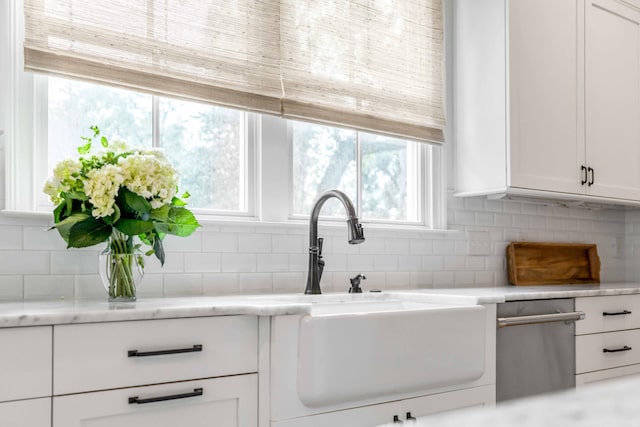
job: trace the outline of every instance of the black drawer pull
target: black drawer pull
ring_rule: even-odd
[[[394,415],[393,418],[393,423],[403,423],[402,419],[401,421],[398,415]]]
[[[409,420],[416,420],[416,418],[412,416],[411,412],[407,412],[406,415],[406,419]]]
[[[621,348],[612,349],[604,348],[603,351],[605,353],[612,353],[619,352],[628,351],[632,350],[632,348],[626,345]]]
[[[184,353],[199,352],[203,351],[203,345],[194,345],[193,347],[187,348],[176,349],[164,350],[141,352],[137,350],[128,350],[128,357],[142,357],[164,355],[177,354]]]
[[[196,388],[192,392],[172,395],[141,399],[137,396],[131,397],[128,398],[128,404],[143,404],[164,401],[181,399],[193,397],[202,396],[203,394],[203,388]]]
[[[603,312],[602,315],[605,316],[612,316],[625,315],[632,314],[632,312],[628,310],[624,310],[620,312]]]

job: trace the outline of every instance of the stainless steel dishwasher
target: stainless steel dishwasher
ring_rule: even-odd
[[[574,312],[574,299],[552,299],[546,300],[516,301],[498,304],[497,313],[496,400],[501,401],[575,387],[575,322],[584,318],[584,312]]]

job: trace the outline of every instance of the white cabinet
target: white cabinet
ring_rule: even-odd
[[[633,203],[640,200],[640,123],[640,42],[638,0],[620,1],[612,0],[457,0],[454,7],[455,33],[455,81],[457,189],[459,195],[506,194],[551,198]]]
[[[161,383],[236,374],[257,372],[257,318],[253,316],[221,316],[214,317],[66,325],[55,326],[54,359],[54,395]]]
[[[589,191],[593,195],[640,200],[640,87],[640,8],[640,0],[586,0],[585,64],[586,142],[588,166],[593,168],[595,176],[589,178],[595,182]]]
[[[576,323],[576,386],[581,386],[592,383],[634,374],[640,373],[640,295],[611,296],[576,298],[575,307],[577,311],[584,311],[586,316],[584,320]]]
[[[51,346],[52,338],[52,327],[24,327],[0,329],[0,377],[1,381],[0,394],[0,425],[16,427],[46,427],[51,425],[51,420],[52,354]]]
[[[489,385],[450,392],[436,394],[386,403],[361,407],[282,421],[272,422],[271,427],[319,427],[334,426],[369,427],[396,422],[419,421],[428,422],[427,416],[435,414],[463,408],[491,406],[495,403],[495,385]]]
[[[257,374],[252,374],[149,386],[70,395],[54,397],[53,427],[138,427],[142,426],[165,427],[187,426],[192,427],[257,427]]]
[[[22,400],[0,403],[0,425],[14,427],[45,427],[51,425],[51,397],[45,398]]]
[[[178,425],[236,427],[256,427],[258,416],[258,389],[257,382],[258,360],[258,322],[256,316],[223,316],[213,317],[120,322],[54,326],[54,342],[53,427],[147,426],[170,427]]]

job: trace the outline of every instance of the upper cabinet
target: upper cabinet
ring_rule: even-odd
[[[636,5],[616,0],[457,0],[454,5],[455,81],[457,191],[464,195],[509,193],[554,198],[578,198],[601,201],[620,202],[640,202],[640,34],[638,26],[640,11]]]

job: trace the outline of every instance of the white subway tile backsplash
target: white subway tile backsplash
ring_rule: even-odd
[[[60,235],[57,230],[48,230],[48,227],[40,227],[28,226],[26,227],[22,227],[23,239],[23,248],[26,250],[65,250],[67,245],[63,238]],[[17,226],[16,229],[21,230]]]
[[[24,275],[24,300],[42,300],[65,299],[73,299],[75,284],[73,275]]]
[[[272,253],[304,253],[308,249],[304,240],[303,236],[293,235],[287,235],[274,234],[272,237]]]
[[[348,279],[362,272],[368,277],[362,287],[384,289],[477,286],[507,286],[505,248],[510,241],[562,241],[597,243],[601,259],[603,280],[640,280],[640,269],[636,260],[640,257],[640,210],[594,210],[527,204],[474,197],[468,199],[450,198],[448,214],[450,231],[446,233],[430,233],[365,227],[366,241],[361,245],[348,245],[344,226],[322,226],[320,235],[325,237],[324,254],[326,265],[322,283],[323,291],[345,292],[349,285]],[[162,269],[155,257],[147,257],[146,278],[139,290],[140,297],[261,293],[302,292],[306,281],[308,257],[308,229],[306,225],[270,225],[240,226],[206,223],[188,239],[168,236],[165,242],[167,261]],[[4,236],[0,246],[0,299],[16,299],[93,298],[106,299],[106,293],[96,273],[100,246],[79,250],[67,250],[57,231],[47,231],[50,221],[42,218],[19,218],[2,216],[0,220],[0,232]],[[468,231],[489,232],[491,256],[468,256]]]
[[[403,255],[408,255],[410,252],[410,243],[408,239],[386,239],[386,252],[384,252],[388,254]]]
[[[0,226],[0,250],[5,249],[10,249],[19,250],[23,248],[22,230],[20,227],[6,226]]]
[[[226,253],[222,253],[222,272],[256,272],[257,268],[256,259],[256,254],[246,254]]]
[[[347,255],[347,270],[351,272],[355,272],[356,274],[360,272],[373,271],[374,269],[374,256],[370,255],[359,255]]]
[[[267,294],[273,292],[273,273],[239,273],[239,289],[241,294]]]
[[[397,255],[374,255],[373,266],[373,271],[380,271],[393,272],[398,270],[399,266],[399,260]]]
[[[0,300],[4,301],[11,300],[19,300],[23,298],[23,277],[20,275],[4,275],[0,277]]]
[[[238,248],[239,252],[248,253],[271,253],[272,249],[271,235],[267,234],[239,234],[238,239]]]
[[[416,255],[406,255],[398,257],[398,271],[407,271],[411,272],[416,271],[420,271],[422,266],[422,256]]]
[[[198,296],[203,295],[203,275],[196,273],[185,273],[181,274],[170,274],[164,275],[164,297],[175,297]]]
[[[285,272],[289,271],[289,256],[286,254],[257,254],[257,272]]]
[[[201,237],[202,241],[202,248],[204,252],[238,252],[238,234],[229,232],[220,233],[218,232],[203,232]]]
[[[304,273],[300,272],[279,272],[273,274],[273,291],[276,293],[303,293],[306,286],[306,277]]]
[[[199,253],[187,253],[183,254],[184,262],[184,271],[187,272],[221,272],[221,264],[222,254],[218,253],[209,253],[201,252]]]
[[[239,273],[218,273],[214,274],[206,273],[203,276],[203,292],[205,296],[226,295],[235,295],[239,293]]]
[[[47,274],[50,272],[49,263],[49,252],[39,251],[0,251],[0,271],[2,275],[13,274],[21,275],[26,274]],[[97,261],[96,263],[96,272],[97,270]]]
[[[108,293],[103,284],[98,274],[90,274],[86,275],[74,275],[74,299],[97,299],[107,301],[108,299]]]

